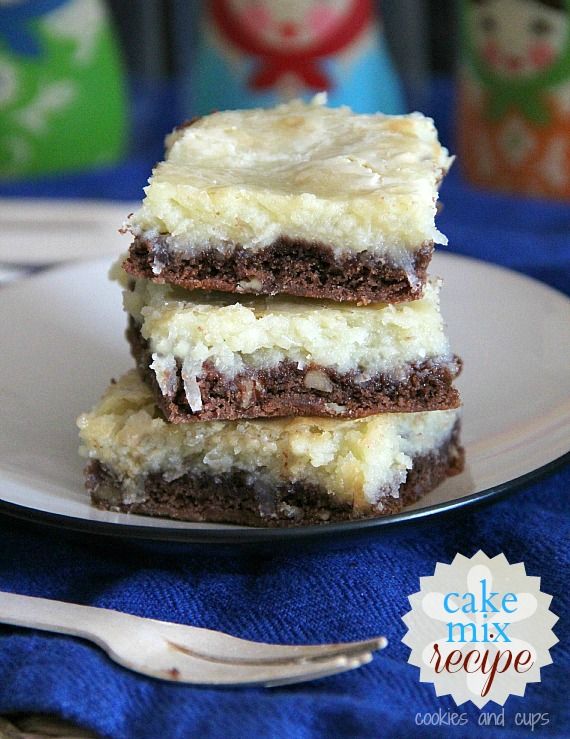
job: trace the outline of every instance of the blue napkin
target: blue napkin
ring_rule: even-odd
[[[0,589],[121,610],[133,614],[217,629],[245,638],[284,643],[312,643],[361,639],[385,633],[390,645],[367,666],[351,673],[302,685],[271,689],[215,689],[167,684],[131,673],[109,661],[96,647],[73,638],[0,626],[0,713],[26,711],[58,714],[112,738],[239,737],[408,737],[420,732],[429,736],[512,736],[530,728],[515,726],[515,715],[547,714],[548,725],[535,728],[536,735],[569,736],[570,722],[567,693],[569,681],[570,606],[568,592],[570,524],[568,513],[569,468],[565,469],[500,502],[372,537],[366,543],[337,549],[246,551],[124,542],[85,536],[0,518]],[[480,548],[490,556],[503,552],[510,562],[524,561],[528,574],[541,577],[541,589],[554,596],[551,608],[561,618],[554,629],[560,641],[551,651],[553,664],[543,669],[540,683],[527,685],[525,698],[510,697],[505,708],[505,729],[484,729],[477,725],[480,712],[469,704],[458,709],[450,698],[436,698],[432,684],[420,684],[418,669],[406,663],[410,651],[400,642],[406,630],[401,618],[409,608],[407,597],[419,589],[419,577],[432,574],[437,561],[450,562],[458,552],[470,557]],[[445,207],[438,222],[456,251],[510,266],[570,293],[570,210],[568,206],[481,193],[467,186],[456,171],[445,181],[442,196]],[[41,194],[137,197],[146,175],[140,159],[110,172],[38,183],[0,188],[0,194]],[[462,728],[446,726],[448,713],[466,713],[469,723]],[[417,727],[416,716],[432,713],[438,728]]]
[[[496,504],[375,538],[366,545],[340,550],[241,553],[139,545],[66,535],[56,530],[28,527],[10,520],[1,521],[0,589],[117,609],[143,616],[223,630],[238,636],[265,641],[300,643],[351,640],[386,634],[390,645],[369,665],[350,673],[302,685],[270,689],[217,689],[171,685],[136,675],[110,662],[97,648],[73,638],[0,627],[0,713],[12,711],[53,712],[115,738],[198,737],[338,737],[415,736],[417,715],[466,712],[470,723],[463,729],[449,729],[452,736],[478,736],[478,711],[469,706],[458,709],[450,698],[436,698],[432,685],[419,683],[417,668],[407,664],[409,650],[400,642],[406,630],[400,617],[410,608],[406,597],[419,589],[419,577],[432,574],[437,561],[450,562],[457,552],[471,557],[480,547],[491,557],[503,551],[511,562],[524,561],[528,574],[541,576],[541,589],[555,596],[551,607],[561,618],[555,630],[561,642],[552,649],[553,664],[542,670],[542,683],[527,685],[525,698],[509,697],[505,709],[505,729],[497,730],[497,736],[515,735],[515,714],[548,713],[549,724],[539,733],[567,737],[570,724],[567,696],[569,655],[568,541],[569,537],[567,494],[570,475],[566,471]],[[445,732],[445,726],[432,730],[439,737]]]

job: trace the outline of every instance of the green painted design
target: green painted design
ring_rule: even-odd
[[[122,67],[114,34],[107,21],[101,18],[87,59],[79,56],[77,39],[54,34],[43,17],[34,21],[34,31],[43,46],[41,58],[16,56],[0,42],[0,176],[7,178],[42,175],[51,172],[77,170],[113,163],[123,155],[126,138],[126,96],[123,81]]]
[[[565,40],[562,51],[553,64],[543,70],[519,79],[505,77],[495,70],[479,55],[469,31],[469,15],[473,10],[474,3],[469,0],[461,0],[461,32],[463,59],[471,68],[477,77],[483,84],[487,93],[485,113],[490,120],[500,120],[510,109],[516,109],[529,121],[538,125],[546,125],[550,123],[551,116],[545,93],[550,88],[570,78],[570,0],[564,0],[566,13],[568,20]]]

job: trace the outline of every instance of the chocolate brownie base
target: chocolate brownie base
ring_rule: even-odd
[[[271,295],[280,293],[304,297],[357,302],[364,305],[373,302],[400,302],[420,299],[434,245],[426,243],[416,252],[409,255],[410,264],[407,269],[390,261],[389,257],[376,257],[366,252],[335,255],[332,248],[324,244],[281,238],[264,248],[252,252],[238,245],[220,250],[211,248],[192,255],[168,248],[165,236],[151,239],[136,236],[123,268],[134,277],[150,279],[155,282],[175,284],[191,290],[198,289]]]
[[[93,505],[101,509],[198,522],[228,523],[251,526],[283,527],[370,518],[397,513],[439,485],[446,477],[460,473],[464,465],[464,452],[459,441],[459,424],[456,425],[450,439],[436,451],[416,458],[405,482],[400,486],[398,498],[390,496],[383,497],[378,505],[355,511],[350,502],[340,502],[319,487],[301,482],[271,486],[251,481],[251,475],[238,471],[224,475],[207,476],[188,473],[169,483],[158,474],[151,475],[146,479],[143,492],[144,501],[124,504],[120,482],[96,460],[86,467],[86,486],[90,493]]]
[[[328,368],[313,365],[300,369],[294,362],[282,362],[275,367],[241,373],[232,378],[223,375],[210,364],[204,364],[202,373],[197,379],[203,406],[199,412],[192,412],[187,400],[181,375],[181,366],[177,367],[176,392],[172,395],[163,395],[151,366],[152,359],[148,346],[132,318],[126,334],[141,378],[152,387],[157,405],[168,422],[179,423],[198,421],[287,416],[314,416],[344,418],[357,418],[385,412],[414,412],[455,409],[460,406],[460,395],[451,384],[460,372],[462,363],[458,356],[447,362],[430,360],[408,366],[399,377],[381,373],[364,382],[358,382],[356,372],[340,373]]]

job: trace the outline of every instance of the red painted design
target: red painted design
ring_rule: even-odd
[[[317,91],[331,89],[332,83],[325,71],[320,67],[319,61],[344,49],[369,27],[372,19],[372,9],[371,0],[354,0],[346,12],[333,24],[327,30],[326,36],[315,39],[313,43],[298,49],[283,49],[269,45],[259,38],[250,24],[246,24],[232,9],[226,0],[212,0],[211,5],[212,18],[219,32],[236,47],[245,53],[256,57],[259,63],[248,81],[249,87],[258,90],[272,88],[285,74],[294,74],[309,88]],[[283,24],[282,32],[285,37],[290,37],[295,30],[292,24]]]

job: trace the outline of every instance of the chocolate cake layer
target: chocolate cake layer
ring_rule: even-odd
[[[349,502],[339,500],[317,485],[301,482],[268,486],[254,482],[249,474],[238,470],[222,475],[195,475],[190,472],[175,480],[168,482],[159,474],[150,474],[144,484],[144,500],[128,504],[123,502],[121,484],[99,461],[90,462],[86,469],[86,482],[93,504],[101,509],[169,518],[197,522],[227,523],[252,526],[280,527],[318,524],[375,517],[397,513],[435,488],[447,477],[462,472],[464,464],[464,452],[459,441],[459,425],[458,421],[449,440],[436,451],[414,458],[412,467],[399,489],[399,497],[393,497],[388,490],[377,504],[355,510]]]
[[[403,255],[405,266],[390,260],[388,256],[374,255],[366,251],[354,253],[336,253],[330,245],[283,237],[267,246],[251,252],[238,245],[226,246],[222,249],[209,248],[192,254],[169,247],[167,237],[152,238],[135,237],[123,266],[128,273],[139,278],[146,278],[158,283],[170,283],[186,288],[269,295],[280,294],[360,303],[383,302],[393,303],[418,299],[421,295],[434,245],[426,242],[418,250]]]
[[[185,393],[181,365],[177,366],[176,381],[168,380],[168,386],[177,388],[170,396],[162,393],[154,371],[150,368],[152,357],[147,343],[131,318],[126,334],[141,377],[152,388],[157,405],[169,422],[178,423],[197,421],[284,416],[317,416],[343,418],[357,418],[384,412],[415,412],[452,409],[460,407],[460,395],[451,384],[460,372],[462,364],[458,356],[447,362],[437,362],[430,360],[403,368],[398,376],[381,373],[364,382],[358,380],[355,372],[340,373],[332,369],[313,365],[301,368],[291,362],[283,362],[272,368],[248,371],[229,378],[220,373],[211,363],[205,364],[197,382],[202,400],[202,409],[198,412],[192,412]]]

